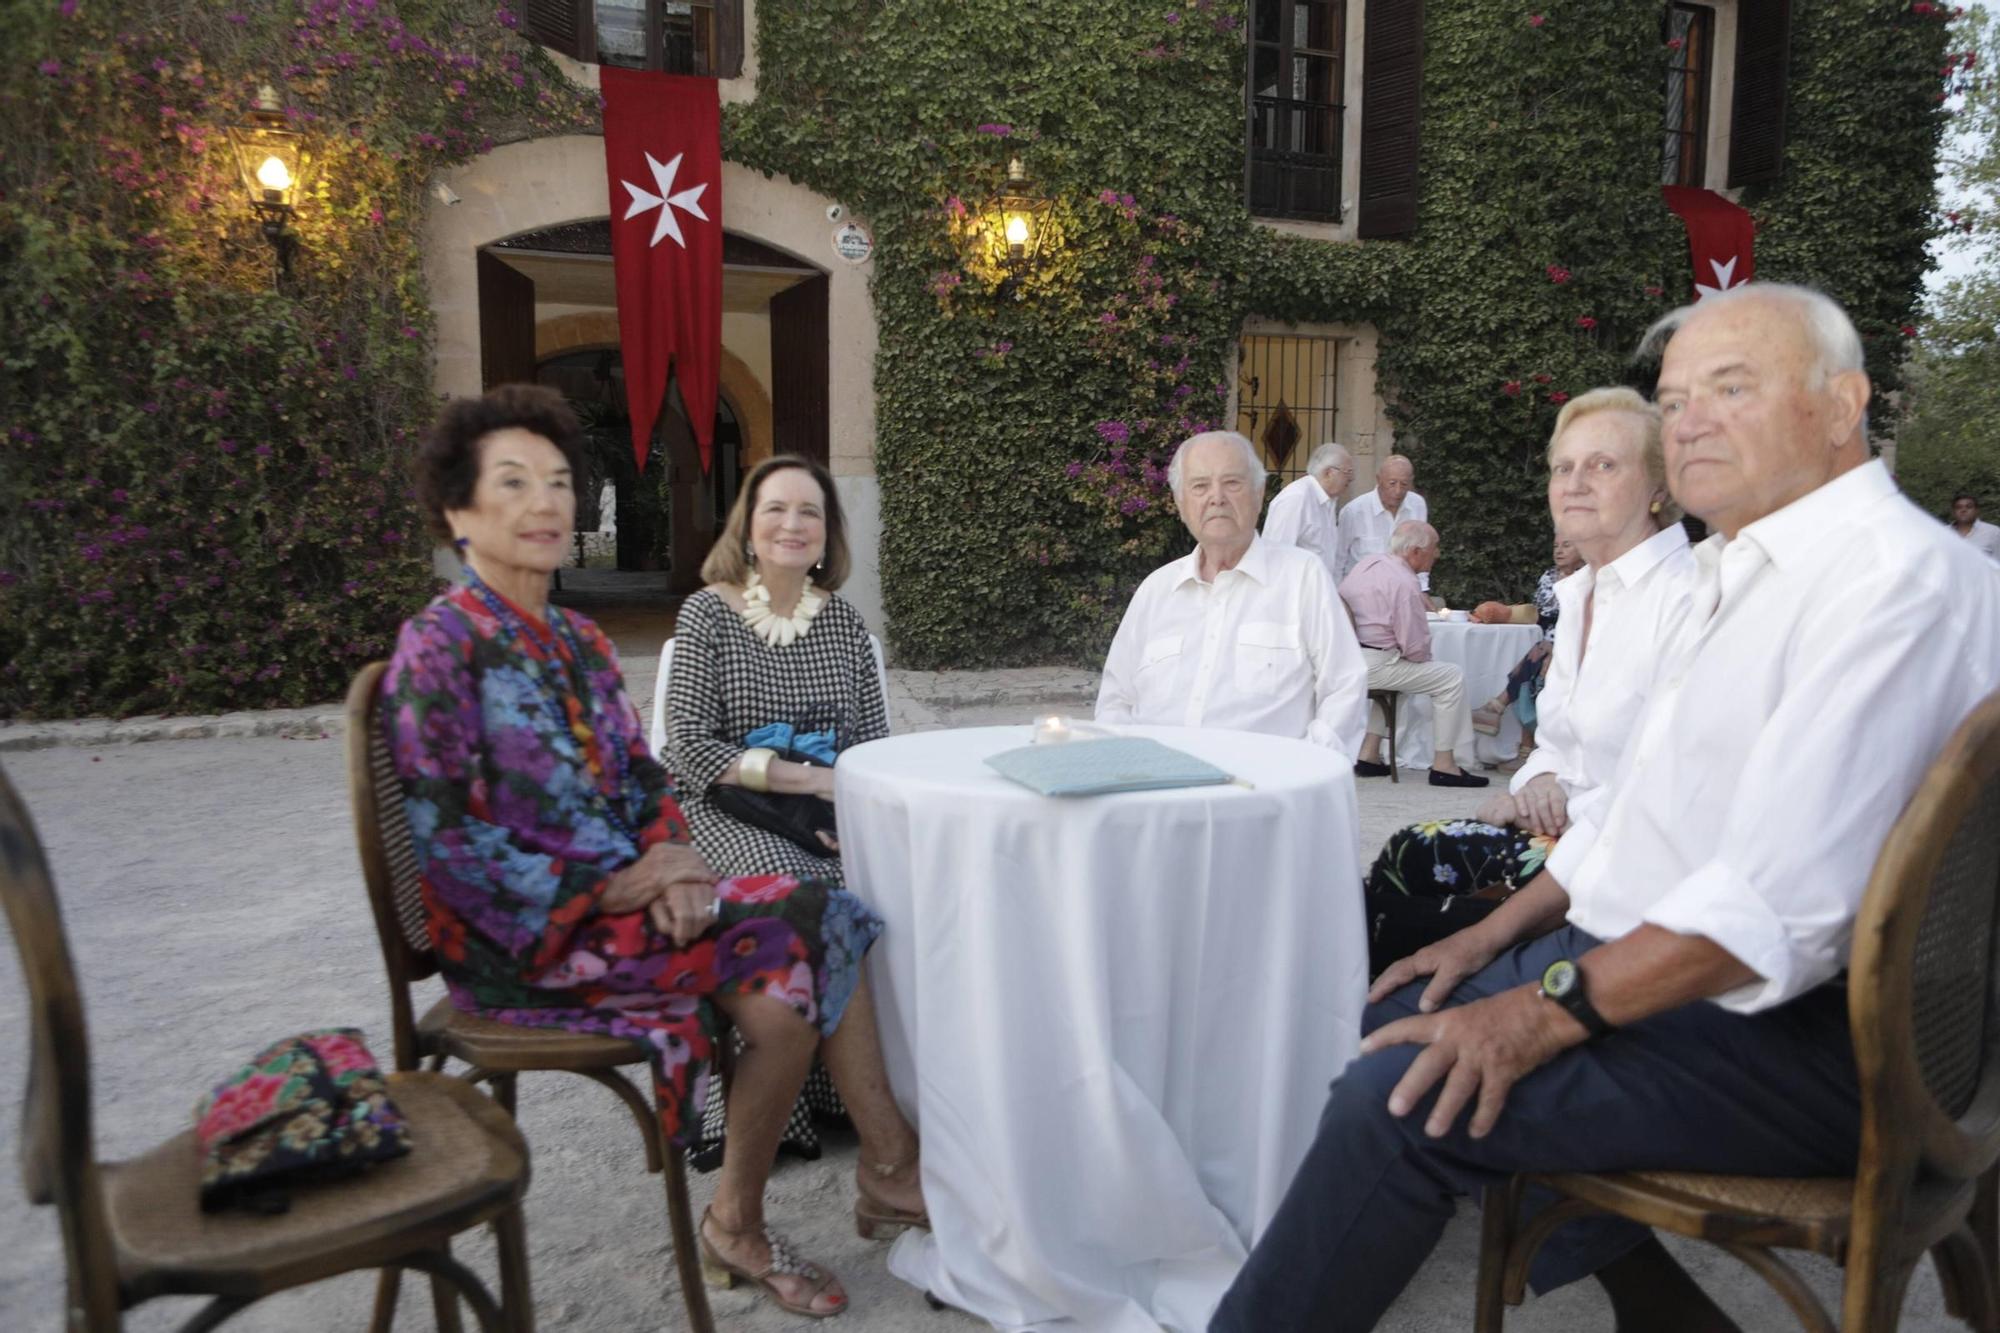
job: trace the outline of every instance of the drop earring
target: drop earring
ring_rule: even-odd
[[[469,548],[469,538],[464,536],[459,536],[453,540],[453,545],[461,557],[465,555]]]

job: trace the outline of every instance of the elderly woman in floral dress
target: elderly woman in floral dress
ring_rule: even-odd
[[[419,456],[418,496],[434,529],[459,546],[466,578],[406,623],[384,684],[384,713],[420,863],[428,925],[456,1004],[504,1022],[632,1038],[649,1047],[663,1132],[678,1139],[699,1110],[722,1011],[748,1044],[734,1075],[730,1143],[701,1232],[703,1265],[713,1280],[758,1282],[784,1309],[817,1318],[841,1312],[847,1299],[833,1276],[799,1257],[763,1222],[762,1197],[779,1130],[817,1049],[878,1160],[915,1156],[915,1139],[888,1096],[861,959],[881,929],[869,909],[832,884],[781,873],[720,880],[692,845],[664,772],[648,751],[609,641],[589,620],[548,604],[548,583],[571,539],[581,430],[557,394],[515,384],[447,406]],[[876,1182],[876,1193],[903,1209],[922,1209],[914,1178]]]
[[[1695,560],[1667,487],[1658,412],[1630,388],[1607,388],[1580,395],[1559,413],[1548,451],[1548,500],[1558,533],[1582,558],[1582,568],[1554,585],[1559,609],[1547,680],[1537,700],[1540,744],[1515,774],[1508,792],[1487,799],[1473,818],[1422,822],[1390,835],[1363,886],[1375,972],[1479,919],[1540,870],[1551,846],[1571,823],[1592,818],[1651,684],[1654,666],[1683,621],[1696,578]]]

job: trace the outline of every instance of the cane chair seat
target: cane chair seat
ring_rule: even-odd
[[[646,1061],[647,1053],[635,1040],[513,1024],[463,1011],[448,996],[439,1000],[416,1023],[422,1053],[428,1056],[442,1055],[490,1071],[551,1071],[574,1072],[612,1068]]]
[[[271,1217],[239,1208],[204,1214],[198,1201],[201,1155],[190,1129],[139,1157],[102,1166],[109,1228],[123,1285],[139,1298],[187,1293],[251,1297],[336,1272],[391,1263],[409,1250],[412,1232],[450,1236],[507,1207],[527,1181],[528,1151],[511,1117],[490,1098],[462,1079],[414,1071],[388,1075],[390,1096],[407,1121],[413,1151],[348,1178],[292,1189],[288,1211]]]
[[[1774,1178],[1675,1172],[1638,1172],[1597,1175],[1561,1174],[1534,1178],[1563,1194],[1621,1214],[1644,1209],[1651,1224],[1684,1235],[1712,1239],[1755,1237],[1755,1243],[1815,1251],[1837,1259],[1843,1252],[1852,1214],[1854,1184],[1852,1178]]]

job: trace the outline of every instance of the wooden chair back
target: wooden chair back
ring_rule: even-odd
[[[117,1329],[121,1305],[115,1259],[93,1145],[87,1030],[82,1001],[52,879],[29,813],[5,774],[0,769],[0,897],[19,956],[28,993],[31,1051],[20,1152],[25,1190],[33,1204],[57,1204],[68,1267],[68,1327],[76,1331]]]
[[[1884,845],[1858,915],[1850,961],[1850,1016],[1862,1097],[1863,1123],[1850,1268],[1893,1251],[1917,1181],[1955,1182],[1967,1190],[2000,1159],[2000,993],[1995,953],[2000,950],[2000,694],[1995,694],[1963,723],[1932,767]]]
[[[345,706],[350,799],[362,869],[390,984],[395,1065],[400,1071],[419,1068],[420,1054],[410,990],[413,983],[435,975],[440,970],[425,920],[419,864],[404,805],[404,796],[380,713],[381,685],[388,663],[376,662],[362,668],[351,684]]]

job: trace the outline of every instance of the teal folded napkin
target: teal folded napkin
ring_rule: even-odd
[[[1063,797],[1222,784],[1232,781],[1231,775],[1196,757],[1145,737],[1119,737],[1028,746],[989,756],[985,762],[1003,776],[1042,795]]]

